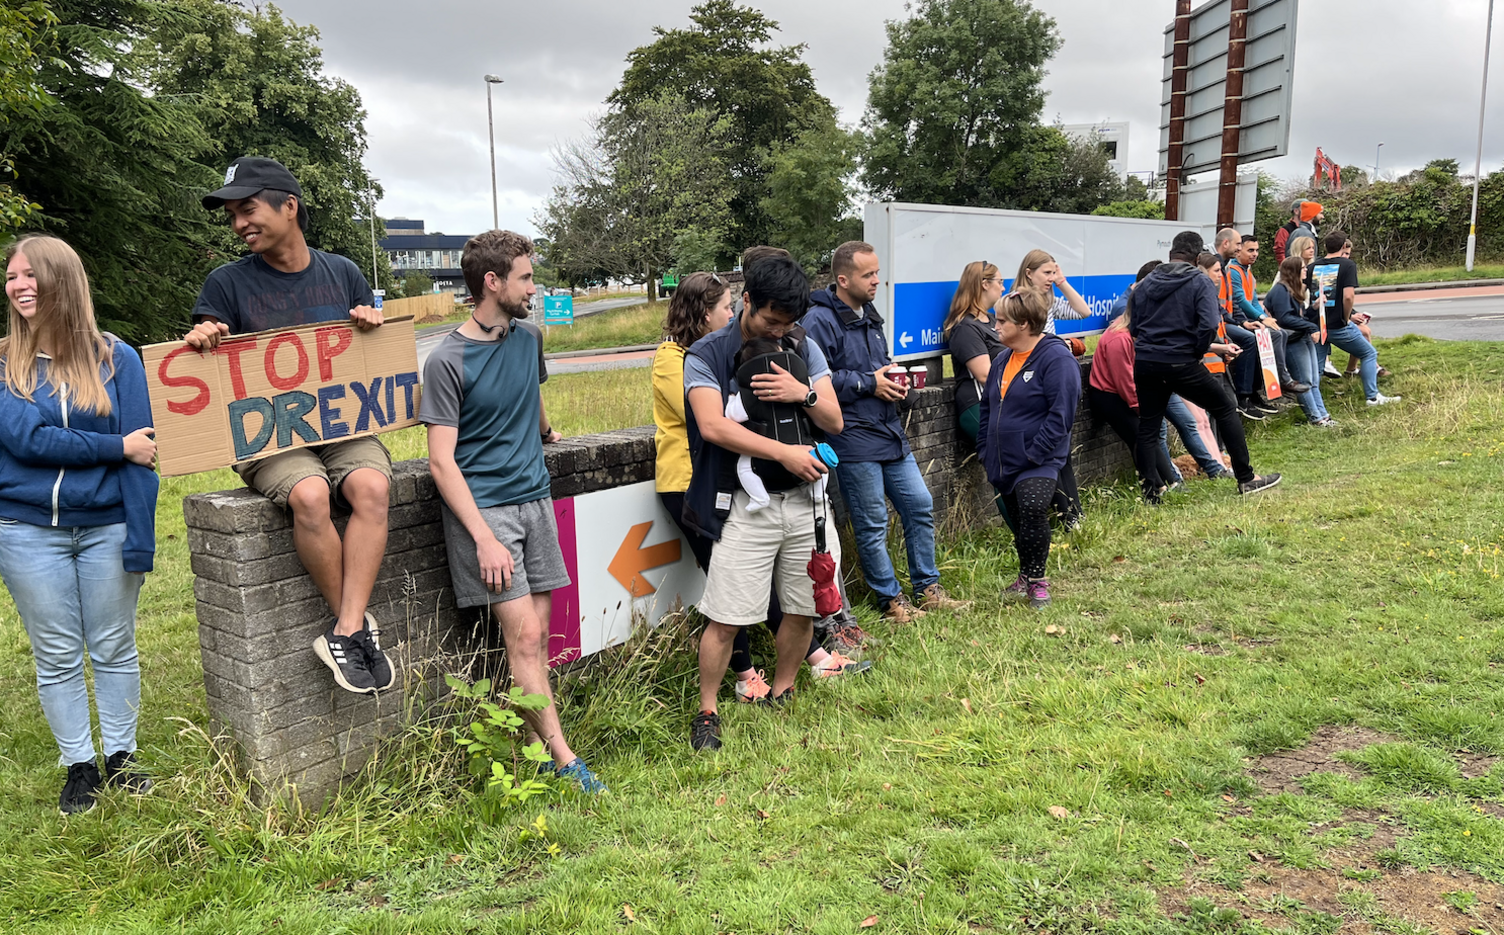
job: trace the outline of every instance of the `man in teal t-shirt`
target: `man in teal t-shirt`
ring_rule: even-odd
[[[550,427],[538,387],[547,377],[539,329],[525,320],[534,292],[531,240],[513,232],[493,230],[469,239],[464,248],[460,265],[477,304],[471,319],[445,337],[426,362],[420,419],[428,426],[429,465],[443,502],[442,517],[451,575],[458,607],[489,607],[501,630],[513,679],[525,693],[544,695],[550,703],[541,710],[519,712],[550,750],[559,775],[591,794],[606,788],[566,742],[548,680],[548,643],[552,590],[571,583],[560,547],[542,445],[560,438]]]

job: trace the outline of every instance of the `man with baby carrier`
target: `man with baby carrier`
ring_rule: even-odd
[[[701,705],[691,724],[691,748],[698,750],[721,748],[718,697],[737,629],[763,622],[768,606],[768,581],[773,580],[785,615],[776,635],[777,662],[772,685],[772,701],[782,706],[792,699],[795,676],[807,650],[817,609],[815,583],[807,570],[817,546],[817,520],[827,515],[828,502],[813,484],[828,474],[829,448],[819,449],[820,432],[839,433],[843,422],[823,352],[796,324],[808,306],[809,284],[799,265],[786,257],[768,257],[746,270],[744,311],[724,327],[697,341],[685,355],[686,418],[694,471],[682,513],[685,524],[718,544],[712,553],[699,610],[708,619],[699,647]],[[768,502],[757,509],[737,470],[739,457],[746,456]],[[777,343],[777,352],[742,356],[743,344],[764,338]],[[728,403],[735,394],[741,402],[731,410],[746,422],[727,417]],[[839,564],[838,546],[834,534],[828,544]]]

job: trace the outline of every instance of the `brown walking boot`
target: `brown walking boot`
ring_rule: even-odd
[[[905,594],[900,593],[888,602],[882,611],[884,619],[899,625],[906,625],[924,616],[926,612],[914,606]]]
[[[925,588],[921,593],[920,607],[925,611],[952,611],[958,613],[964,612],[972,606],[972,601],[953,598],[948,593],[938,582]]]

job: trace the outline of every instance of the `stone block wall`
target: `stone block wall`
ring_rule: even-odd
[[[358,696],[337,688],[310,646],[328,624],[331,614],[293,550],[289,514],[246,488],[187,497],[183,503],[193,570],[205,684],[211,716],[239,745],[242,761],[264,795],[295,795],[313,805],[368,761],[379,739],[401,729],[405,694],[434,688],[440,661],[473,652],[486,641],[479,611],[462,612],[454,605],[443,541],[438,495],[424,459],[394,464],[387,549],[370,605],[398,674],[398,684],[380,696]],[[952,385],[915,390],[902,414],[916,457],[935,498],[939,522],[952,530],[995,519],[990,490],[972,453],[957,443]],[[554,497],[561,498],[650,480],[654,475],[653,426],[566,439],[545,449]],[[1105,425],[1097,430],[1083,408],[1074,439],[1078,477],[1083,484],[1131,470],[1130,454]]]

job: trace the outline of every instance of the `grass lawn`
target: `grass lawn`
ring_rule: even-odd
[[[1428,267],[1387,272],[1360,271],[1360,282],[1365,286],[1393,285],[1415,283],[1461,281],[1475,279],[1495,279],[1504,278],[1504,265],[1489,265],[1475,264],[1473,271],[1469,273],[1464,266],[1444,267]]]
[[[1353,382],[1327,381],[1329,407],[1343,426],[1329,433],[1273,419],[1252,436],[1256,468],[1285,472],[1283,487],[1244,501],[1226,483],[1196,482],[1156,510],[1137,503],[1128,484],[1088,491],[1083,528],[1057,541],[1050,565],[1056,603],[1040,614],[997,599],[1018,568],[1006,531],[985,530],[942,543],[945,584],[978,600],[971,612],[891,631],[863,606],[862,620],[883,639],[872,674],[846,684],[807,685],[789,710],[724,709],[726,749],[693,756],[686,745],[695,684],[690,627],[676,622],[562,684],[565,728],[613,790],[595,801],[564,793],[507,811],[471,790],[442,731],[415,729],[321,813],[255,808],[207,729],[180,496],[234,483],[228,471],[164,483],[158,565],[144,593],[139,633],[144,673],[143,756],[159,776],[158,791],[140,802],[112,796],[88,816],[59,817],[56,751],[36,700],[27,640],[8,602],[0,607],[0,925],[6,932],[691,933],[1178,933],[1499,931],[1504,887],[1504,783],[1504,637],[1501,346],[1404,339],[1379,344],[1404,404],[1371,411]],[[619,396],[615,372],[549,380],[555,424],[589,426],[564,412],[594,379]],[[414,454],[412,435],[393,440],[400,454]]]
[[[549,353],[577,350],[655,344],[661,341],[661,325],[667,309],[667,302],[661,302],[605,311],[582,318],[577,318],[574,325],[550,326],[545,329],[544,350]],[[541,313],[535,319],[541,324]]]

